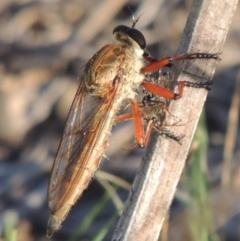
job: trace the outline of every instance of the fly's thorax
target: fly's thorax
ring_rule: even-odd
[[[114,29],[114,35],[115,41],[121,45],[124,50],[126,57],[124,62],[122,68],[124,68],[128,78],[129,79],[125,80],[130,82],[134,85],[138,85],[143,81],[144,77],[140,71],[143,66],[144,66],[145,62],[144,58],[143,57],[145,46],[146,44],[144,36],[138,30],[124,26],[119,26]]]
[[[121,91],[122,99],[135,99],[136,91],[136,90],[143,81],[145,76],[141,73],[140,69],[144,66],[144,62],[143,55],[142,57],[143,52],[142,50],[133,48],[133,46],[123,45],[124,50],[125,54],[125,58],[121,66],[121,80],[123,84],[122,90]]]
[[[122,64],[121,68],[123,69],[123,73],[125,73],[126,80],[127,82],[131,82],[133,85],[142,83],[144,76],[140,71],[141,69],[144,65],[143,52],[141,49],[135,48],[128,46],[124,46],[125,58],[124,62]]]
[[[124,89],[123,93],[128,92],[127,89],[136,89],[143,80],[144,76],[139,72],[144,63],[142,55],[143,51],[138,49],[133,48],[133,45],[129,46],[125,44],[111,44],[105,46],[92,57],[86,66],[84,75],[84,79],[86,84],[87,91],[94,95],[105,96],[112,88],[116,79],[118,79],[122,84]],[[126,93],[127,96],[130,93]]]

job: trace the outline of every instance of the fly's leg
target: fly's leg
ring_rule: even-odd
[[[160,135],[165,136],[181,144],[181,139],[185,136],[183,135],[176,136],[178,135],[176,135],[172,132],[167,129],[168,128],[163,127],[162,123],[158,121],[155,117],[151,117],[153,118],[147,120],[148,124],[147,125],[146,131],[144,131],[144,127],[142,121],[143,117],[142,119],[141,111],[137,102],[133,102],[132,104],[134,116],[136,132],[136,139],[138,146],[142,148],[146,147],[149,141],[150,135],[153,129],[155,129]]]
[[[181,141],[184,136],[185,135],[177,135],[169,130],[169,129],[162,127],[163,126],[154,125],[154,129],[158,132],[159,132],[159,134],[173,140],[177,142],[181,145]]]
[[[166,88],[162,87],[157,84],[151,82],[147,82],[146,79],[144,82],[143,80],[142,86],[148,91],[155,95],[169,99],[174,100],[178,100],[176,99],[182,98],[183,94],[184,87],[203,88],[207,90],[210,90],[210,86],[213,82],[212,81],[208,81],[203,83],[199,82],[196,83],[187,81],[179,81],[178,84],[178,93],[176,93],[173,91]]]
[[[220,54],[198,53],[194,53],[190,54],[187,54],[179,55],[172,57],[167,57],[160,60],[155,60],[155,59],[148,56],[144,57],[150,62],[150,64],[142,68],[141,71],[143,73],[150,73],[167,66],[171,65],[173,62],[185,60],[206,59],[220,60],[221,59],[217,56]],[[154,94],[168,99],[175,100],[181,98],[183,95],[183,90],[186,85],[186,87],[201,88],[205,88],[206,90],[210,90],[209,86],[213,83],[210,81],[203,83],[200,82],[194,83],[186,81],[179,81],[178,84],[178,93],[173,92],[173,91],[166,88],[160,86],[156,84],[145,80],[142,84],[145,88],[148,91]]]
[[[144,131],[144,126],[142,122],[142,117],[138,103],[135,101],[132,102],[132,107],[134,118],[135,125],[136,141],[138,145],[140,148],[144,148],[146,145],[146,137]]]
[[[117,115],[114,119],[114,122],[115,124],[121,122],[130,120],[134,118],[134,114],[132,113],[127,113],[129,114],[125,114],[118,116]]]
[[[150,64],[142,68],[141,71],[144,73],[150,73],[155,71],[161,68],[166,66],[171,65],[171,63],[184,60],[190,60],[203,59],[207,59],[220,60],[219,55],[220,54],[198,53],[193,53],[191,54],[185,54],[179,55],[172,57],[168,57],[158,60],[152,59]],[[152,57],[147,56],[146,59],[148,60]]]
[[[184,82],[184,86],[196,88],[203,88],[207,90],[211,90],[210,85],[214,84],[213,83],[213,81],[208,81],[203,83],[201,82],[195,82],[183,81]]]
[[[161,135],[173,140],[181,144],[181,140],[184,136],[185,135],[180,135],[178,136],[173,133],[163,126],[157,119],[153,117],[149,118],[144,118],[144,114],[139,106],[139,105],[136,101],[132,101],[132,113],[130,113],[115,117],[115,118],[114,122],[116,123],[129,120],[134,118],[135,126],[135,133],[137,145],[141,148],[145,148],[148,144],[151,132],[154,129]],[[147,121],[147,125],[146,130],[144,130],[144,126],[142,120],[144,119]],[[166,112],[165,108],[164,109]]]
[[[141,108],[140,110],[139,105],[136,101],[133,101],[132,104],[132,113],[130,113],[122,115],[115,117],[114,123],[116,123],[129,120],[132,119],[134,119],[135,125],[135,133],[137,145],[141,148],[142,148],[146,147],[151,133],[153,126],[154,128],[154,122],[148,123],[146,130],[146,134],[144,130],[144,125],[142,121],[143,119],[141,112]]]

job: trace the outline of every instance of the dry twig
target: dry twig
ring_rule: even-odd
[[[185,91],[183,98],[170,104],[170,112],[174,115],[179,117],[186,125],[179,127],[179,132],[186,134],[181,146],[172,141],[160,139],[156,134],[152,135],[147,152],[136,177],[122,216],[120,219],[112,240],[117,241],[122,240],[126,241],[135,240],[141,241],[148,240],[154,241],[158,238],[164,218],[172,201],[178,181],[180,177],[191,142],[207,93],[207,91],[200,89],[189,89]],[[179,48],[178,53],[203,52],[220,53],[224,44],[231,20],[237,4],[237,0],[230,1],[224,0],[194,0]],[[198,76],[210,79],[212,78],[216,64],[205,64],[201,62],[190,67],[187,66],[184,70]],[[194,81],[194,77],[181,74],[180,80]]]

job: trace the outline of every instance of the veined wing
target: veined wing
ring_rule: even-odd
[[[110,133],[113,120],[112,106],[114,101],[117,88],[111,88],[107,98],[103,98],[89,94],[86,89],[84,81],[83,79],[80,84],[69,113],[64,132],[53,166],[48,192],[48,204],[52,212],[56,211],[67,203],[73,205],[76,200],[88,184],[93,173],[97,167],[92,167],[95,158],[97,162],[102,156],[106,146],[108,137]]]

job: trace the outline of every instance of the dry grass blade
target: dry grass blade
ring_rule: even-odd
[[[125,189],[130,190],[131,186],[130,183],[119,177],[118,177],[115,175],[99,170],[98,170],[95,175],[95,177],[97,177],[99,179],[105,180],[114,184],[120,187]]]
[[[114,187],[108,182],[106,180],[100,179],[97,178],[99,183],[100,183],[109,195],[111,198],[111,199],[119,213],[121,213],[122,210],[124,205],[116,191]]]
[[[234,93],[230,110],[229,114],[229,118],[225,142],[224,149],[224,162],[222,180],[222,185],[224,189],[228,187],[230,183],[231,167],[231,161],[234,149],[234,145],[236,141],[237,129],[238,128],[239,116],[240,96],[239,97],[240,89],[240,73],[239,71],[237,78],[236,85]]]
[[[173,198],[177,184],[184,166],[186,158],[191,142],[207,93],[204,89],[189,89],[185,91],[183,98],[170,104],[170,112],[174,115],[179,117],[186,125],[179,128],[180,133],[184,133],[185,137],[181,146],[168,140],[160,140],[156,134],[152,135],[146,155],[142,162],[140,169],[136,177],[124,211],[113,237],[113,241],[142,240],[157,240],[165,216]],[[218,0],[194,0],[179,48],[178,53],[195,52],[206,52],[217,53],[221,52],[238,0],[234,0],[230,2],[226,0],[216,1]],[[194,66],[186,66],[184,70],[200,77],[211,79],[216,65],[215,63],[203,65],[203,63],[198,65],[194,63]],[[178,77],[182,80],[194,81],[194,76],[182,75]]]

